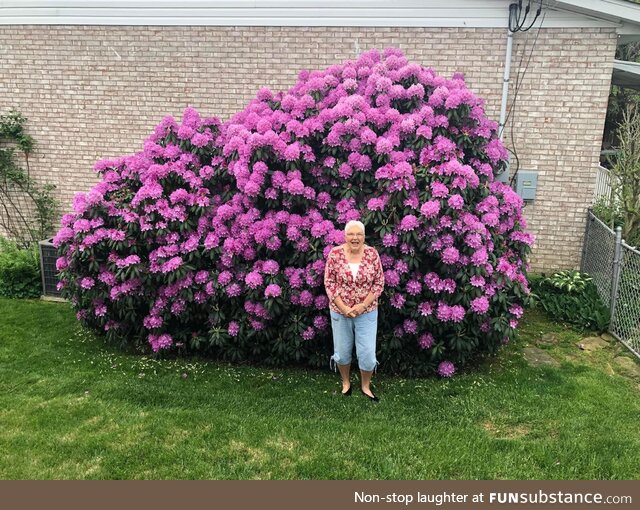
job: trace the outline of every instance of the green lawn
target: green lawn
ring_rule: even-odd
[[[581,335],[562,326],[551,324],[535,310],[527,312],[519,340],[496,357],[451,379],[406,380],[378,373],[375,388],[383,400],[375,405],[356,392],[350,399],[340,396],[337,376],[327,371],[234,366],[200,359],[159,361],[122,352],[79,328],[67,304],[0,299],[0,479],[152,479],[180,478],[233,479],[539,479],[637,479],[640,475],[640,381],[619,374],[612,358],[625,352],[615,343],[593,354],[575,347]],[[544,348],[561,363],[558,367],[531,368],[521,353],[547,332],[555,332],[559,343]]]

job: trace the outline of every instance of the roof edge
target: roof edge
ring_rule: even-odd
[[[607,20],[619,21],[636,25],[640,28],[640,4],[637,4],[622,0],[545,0],[544,4],[550,7],[554,7],[582,14],[585,14]]]

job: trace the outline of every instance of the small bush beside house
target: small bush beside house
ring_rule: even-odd
[[[41,287],[40,268],[38,254],[36,248],[21,248],[15,243],[0,237],[0,296],[14,298],[38,298],[41,294]]]
[[[561,271],[548,276],[541,276],[532,280],[532,290],[538,302],[552,320],[572,324],[584,330],[593,330],[601,333],[607,330],[610,322],[610,313],[608,308],[603,304],[593,280],[589,275],[575,271]]]

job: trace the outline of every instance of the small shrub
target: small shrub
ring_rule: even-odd
[[[623,225],[624,219],[618,207],[611,203],[611,201],[604,197],[600,197],[595,203],[592,208],[592,211],[595,216],[612,229]]]
[[[36,248],[20,248],[14,243],[0,237],[0,296],[12,298],[38,298],[41,294],[41,287],[39,261]]]
[[[601,196],[595,203],[592,208],[593,214],[610,228],[614,230],[618,227],[624,228],[625,221],[623,213],[618,206],[611,204],[609,200]],[[628,232],[625,238],[623,234],[623,240],[629,245],[633,247],[640,246],[640,226],[637,226],[636,228]]]
[[[532,282],[532,287],[538,303],[552,319],[572,324],[584,329],[602,332],[607,331],[610,321],[610,314],[608,308],[602,303],[596,287],[591,278],[587,274],[576,271],[562,271]]]

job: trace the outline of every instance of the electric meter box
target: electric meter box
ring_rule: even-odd
[[[518,170],[516,177],[516,193],[524,200],[535,200],[538,177],[538,172],[534,171],[530,171]]]

